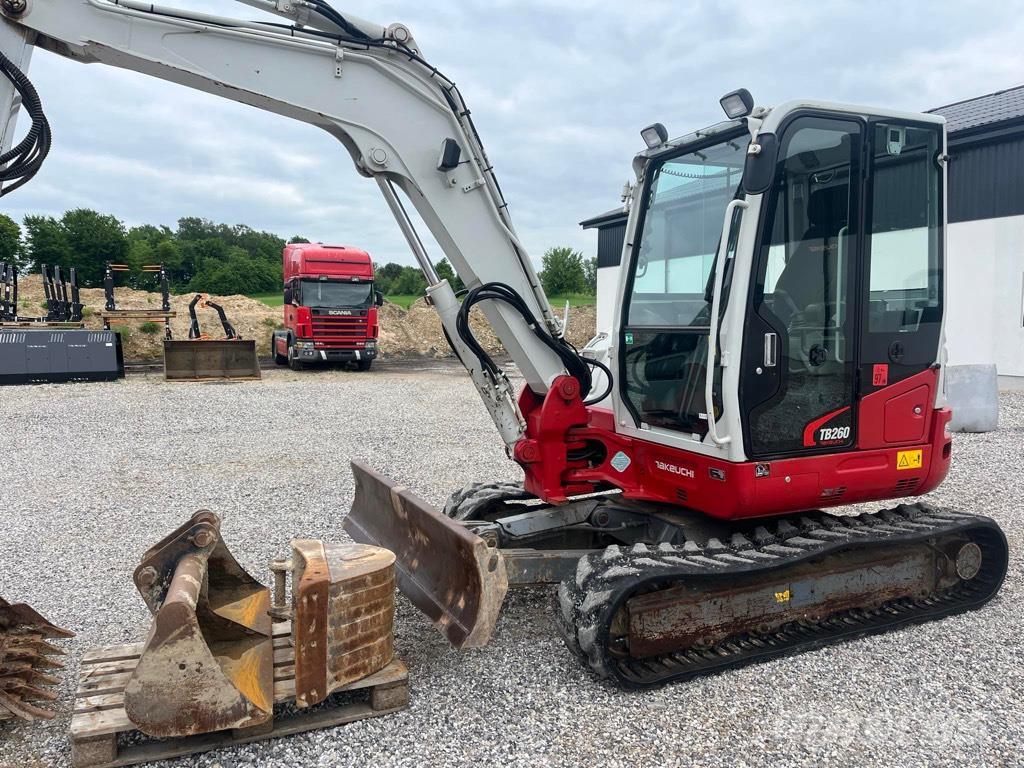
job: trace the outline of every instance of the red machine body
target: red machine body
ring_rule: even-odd
[[[940,485],[949,470],[952,440],[947,429],[952,411],[934,407],[938,371],[931,369],[868,393],[859,401],[856,418],[858,439],[854,447],[846,451],[757,462],[732,463],[614,433],[614,416],[610,410],[582,405],[578,381],[568,376],[558,379],[544,399],[525,387],[519,402],[527,420],[526,436],[515,445],[514,457],[524,469],[526,490],[552,503],[564,502],[568,497],[611,487],[621,488],[624,498],[681,505],[721,519],[737,519],[789,514],[799,510],[922,495]],[[572,461],[573,452],[589,458]]]
[[[283,272],[285,288],[284,320],[285,329],[274,333],[274,352],[279,362],[298,360],[302,364],[314,362],[357,362],[364,368],[377,356],[376,346],[379,330],[377,309],[380,299],[373,287],[374,276],[372,259],[366,251],[349,246],[334,246],[319,244],[290,244],[283,250]]]

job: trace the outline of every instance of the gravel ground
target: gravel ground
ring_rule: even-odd
[[[929,500],[989,513],[1005,527],[1012,551],[1010,573],[999,597],[980,612],[641,694],[622,693],[590,677],[555,636],[549,589],[513,594],[489,648],[458,654],[400,597],[396,647],[412,672],[412,707],[398,715],[178,761],[166,765],[236,766],[645,765],[757,766],[822,765],[1024,765],[1024,653],[1021,646],[1024,513],[1024,393],[1003,395],[1000,433],[956,437],[952,476]],[[269,373],[261,383],[225,385],[166,384],[156,378],[132,377],[124,383],[2,388],[6,448],[0,468],[0,499],[6,514],[0,549],[0,595],[30,601],[49,618],[74,630],[62,703],[67,707],[80,653],[93,646],[141,640],[149,619],[129,577],[140,553],[202,506],[224,514],[224,538],[244,566],[265,579],[270,558],[286,551],[290,536],[337,538],[353,491],[347,461],[360,456],[440,505],[452,489],[470,481],[517,477],[469,381],[448,365],[416,371]],[[0,766],[69,765],[66,715],[36,726],[0,725]]]

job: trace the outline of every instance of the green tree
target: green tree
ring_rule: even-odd
[[[435,270],[440,278],[448,280],[454,291],[458,292],[465,289],[465,285],[461,278],[456,273],[451,265],[446,258],[435,264]]]
[[[204,292],[224,295],[266,293],[276,290],[279,278],[269,266],[239,246],[228,246],[222,257],[205,261],[201,269],[189,283],[189,291]]]
[[[587,290],[591,295],[596,295],[597,289],[597,273],[598,265],[596,257],[584,259],[583,265],[585,282]]]
[[[245,225],[230,226],[195,217],[186,217],[179,220],[175,243],[180,255],[180,267],[175,277],[175,283],[189,289],[220,293],[255,293],[277,291],[282,285],[282,252],[285,245],[285,240],[271,233],[255,230]]]
[[[389,263],[382,265],[374,264],[375,281],[378,289],[386,295],[392,295],[397,293],[391,289],[394,283],[402,273],[402,266],[395,263]]]
[[[33,270],[37,271],[41,264],[54,264],[69,265],[73,260],[66,233],[60,221],[51,216],[29,215],[24,218],[25,236],[23,254],[25,258],[23,262]]]
[[[79,283],[84,286],[101,285],[106,262],[124,263],[128,257],[129,244],[123,224],[113,216],[102,214],[89,209],[75,209],[65,213],[59,220],[48,216],[27,216],[24,221],[26,233],[25,248],[28,263],[36,270],[42,264],[59,265],[65,268],[76,267]]]
[[[539,276],[546,293],[551,296],[562,295],[585,292],[587,285],[583,255],[569,247],[555,247],[547,250],[543,256],[542,263],[542,270]]]
[[[19,264],[22,247],[21,240],[21,230],[18,224],[12,219],[4,214],[0,214],[0,262]]]
[[[392,285],[392,295],[424,295],[427,285],[426,281],[420,269],[407,266],[404,266],[398,278]]]
[[[304,237],[296,235],[288,240],[288,244],[306,244],[311,242]]]
[[[96,286],[102,283],[106,263],[124,263],[128,254],[129,245],[124,225],[116,217],[87,209],[75,209],[65,213],[61,219],[61,223],[71,255],[71,263],[63,262],[62,266],[77,268],[79,282],[84,285]]]

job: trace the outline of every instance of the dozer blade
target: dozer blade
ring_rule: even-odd
[[[164,340],[165,379],[171,381],[188,381],[217,379],[240,380],[261,379],[261,374],[255,340]]]
[[[320,702],[334,690],[379,671],[393,660],[393,626],[395,581],[393,552],[364,544],[337,544],[314,540],[292,541],[292,593],[294,605],[292,619],[295,661],[296,703],[301,707],[308,707]]]
[[[202,510],[146,553],[134,574],[134,582],[155,618],[139,661],[125,688],[125,711],[137,729],[153,737],[183,736],[234,728],[247,728],[265,723],[273,717],[273,656],[269,590],[250,576],[237,562],[221,539],[219,517]]]
[[[396,554],[398,587],[418,608],[428,615],[447,638],[458,648],[484,646],[489,642],[508,588],[508,580],[504,558],[498,550],[489,548],[483,540],[446,516],[410,491],[358,461],[352,461],[356,492],[352,507],[342,526],[355,541],[385,547]]]
[[[15,717],[27,720],[52,719],[57,713],[29,702],[56,701],[57,694],[39,687],[58,683],[57,679],[39,670],[61,668],[62,664],[52,659],[53,655],[64,655],[61,650],[44,639],[73,637],[74,633],[56,626],[25,604],[10,604],[0,596],[0,720]]]

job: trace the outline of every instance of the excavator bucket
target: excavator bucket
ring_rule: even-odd
[[[489,641],[508,587],[505,562],[500,552],[491,548],[479,537],[446,516],[410,491],[358,461],[352,461],[356,493],[351,510],[342,526],[355,541],[385,547],[395,553],[398,587],[416,606],[430,617],[445,636],[458,648],[485,646]]]
[[[259,380],[261,375],[255,340],[234,339],[230,340],[164,340],[165,379],[169,381],[226,380]]]
[[[24,604],[10,604],[0,596],[0,721],[16,717],[29,721],[54,718],[56,713],[38,704],[56,700],[57,695],[46,687],[58,683],[57,679],[48,672],[62,668],[63,664],[53,658],[64,653],[47,640],[73,637],[74,633],[53,625],[29,606]]]
[[[296,702],[301,708],[317,704],[333,691],[385,668],[394,658],[393,639],[394,595],[395,590],[394,555],[388,550],[363,544],[339,544],[313,540],[292,541],[293,554],[291,558],[293,611],[291,616],[294,642]]]
[[[241,567],[221,540],[219,517],[204,509],[144,554],[133,580],[154,617],[141,657],[127,684],[124,697],[126,714],[138,730],[155,737],[184,736],[228,729],[242,729],[262,725],[273,718],[273,655],[269,591]]]

